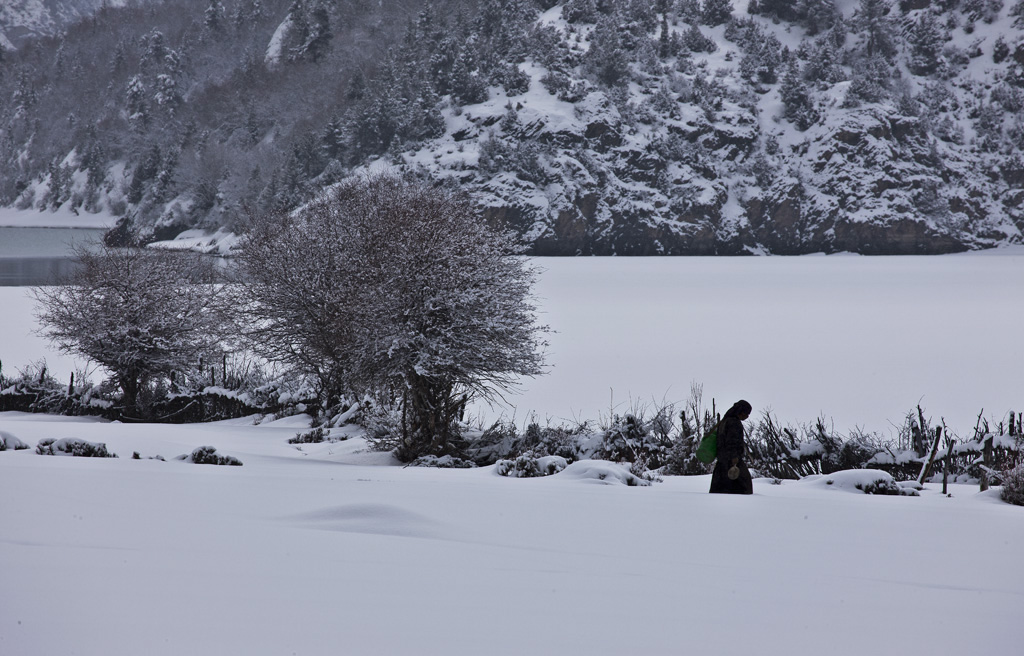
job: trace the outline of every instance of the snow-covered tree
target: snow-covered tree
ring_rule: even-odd
[[[803,16],[803,22],[807,29],[809,35],[814,35],[828,30],[835,24],[838,13],[834,0],[801,0],[799,13]]]
[[[252,320],[248,333],[254,348],[264,355],[318,381],[325,403],[334,403],[345,392],[372,393],[401,403],[403,440],[399,455],[407,460],[426,454],[441,455],[455,451],[457,411],[468,396],[489,398],[512,385],[515,376],[541,374],[541,327],[537,325],[530,291],[535,271],[518,256],[512,235],[489,228],[464,195],[386,172],[342,183],[297,214],[281,214],[258,224],[242,246],[240,260],[246,283],[236,304]]]
[[[891,57],[896,51],[896,44],[892,22],[889,15],[892,8],[889,0],[860,0],[857,12],[855,16],[855,24],[864,37],[864,46],[867,57],[871,58],[876,56]]]
[[[888,97],[890,88],[892,84],[892,74],[891,67],[883,57],[877,55],[872,57],[863,57],[853,62],[853,73],[844,105],[848,107],[856,106],[862,102],[871,103],[879,102]]]
[[[936,71],[942,62],[942,49],[948,37],[943,26],[932,12],[924,12],[911,26],[906,37],[911,47],[911,56],[908,65],[911,71],[916,75],[927,75]]]
[[[81,267],[60,285],[34,288],[40,332],[54,343],[63,352],[84,357],[106,368],[123,394],[123,405],[126,411],[144,415],[151,400],[149,394],[154,386],[195,369],[203,358],[219,352],[222,335],[219,307],[220,289],[213,263],[199,255],[142,249],[137,247],[117,248],[103,246],[94,248],[82,247],[76,251]]]
[[[709,26],[715,26],[720,25],[726,22],[731,18],[732,12],[732,4],[731,0],[704,0],[702,7],[701,17],[703,23]]]
[[[845,74],[841,64],[842,56],[840,50],[835,46],[834,41],[825,34],[806,49],[806,64],[803,70],[804,79],[810,83],[820,84],[823,88],[844,80]]]
[[[785,107],[784,116],[794,124],[798,130],[804,131],[818,120],[818,115],[808,89],[802,78],[799,68],[794,58],[788,64],[780,86],[780,94]]]
[[[215,35],[219,34],[224,30],[226,23],[226,10],[222,3],[218,0],[210,0],[210,1],[204,13],[204,26],[210,33]]]
[[[608,16],[602,16],[598,21],[591,35],[591,43],[584,60],[585,69],[600,82],[605,85],[611,87],[627,82],[629,77],[629,58],[623,46],[620,30],[620,24],[616,17]]]

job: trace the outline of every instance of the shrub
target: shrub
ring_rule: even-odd
[[[871,483],[856,485],[856,488],[862,490],[865,494],[884,495],[898,495],[902,494],[901,488],[895,485],[894,481],[882,480]]]
[[[365,438],[370,448],[376,451],[391,451],[397,449],[402,443],[402,416],[400,410],[392,404],[372,403],[359,416],[359,423],[365,430]]]
[[[242,466],[242,462],[233,456],[221,455],[216,452],[216,448],[211,446],[203,446],[195,449],[191,454],[179,456],[177,459],[196,464],[224,465],[231,466]]]
[[[645,419],[642,414],[627,414],[623,416],[614,416],[611,424],[604,434],[597,456],[602,459],[619,462],[625,461],[643,463],[644,467],[654,469],[666,464],[673,445],[667,433],[661,411],[651,420]]]
[[[28,449],[28,445],[12,434],[0,430],[0,452],[8,450],[23,450]]]
[[[116,454],[111,454],[104,443],[95,443],[76,438],[44,438],[37,444],[36,453],[40,455],[61,455],[83,457],[116,458]]]
[[[472,468],[476,465],[471,461],[449,455],[441,456],[428,455],[422,456],[412,461],[408,466],[419,467],[452,468]]]
[[[1001,499],[1006,502],[1011,504],[1024,506],[1024,464],[1004,472],[1002,476],[1003,484],[1001,495]]]
[[[510,460],[501,460],[497,462],[496,470],[499,475],[516,478],[525,478],[549,476],[564,470],[569,464],[566,459],[556,456],[546,456],[536,457],[531,453],[527,453]]]
[[[298,444],[319,443],[323,442],[327,433],[323,427],[318,427],[304,433],[297,433],[296,436],[288,440],[288,444]]]

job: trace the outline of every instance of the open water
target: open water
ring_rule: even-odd
[[[101,239],[106,229],[87,228],[8,227],[0,227],[0,286],[26,286],[52,283],[73,270],[76,263],[71,253],[73,244],[87,244]]]

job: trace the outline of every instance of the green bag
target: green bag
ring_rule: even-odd
[[[703,437],[696,451],[696,455],[699,460],[704,463],[711,463],[717,456],[717,426],[716,429],[711,431]]]

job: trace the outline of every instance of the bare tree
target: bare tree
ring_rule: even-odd
[[[155,385],[196,369],[205,355],[210,363],[220,348],[221,336],[220,287],[216,283],[215,264],[198,254],[132,248],[78,247],[76,254],[81,266],[59,285],[34,288],[40,332],[66,353],[82,356],[105,367],[122,392],[125,409],[144,415],[148,404],[148,391]]]
[[[491,399],[509,389],[519,376],[536,376],[542,371],[543,326],[538,325],[531,290],[536,271],[519,253],[512,234],[488,227],[464,194],[384,172],[342,183],[296,214],[278,216],[257,225],[242,246],[243,296],[238,305],[253,319],[248,326],[250,341],[264,356],[316,377],[328,402],[349,391],[390,395],[401,403],[403,440],[398,455],[404,459],[455,452],[456,421],[466,401],[473,397]]]

